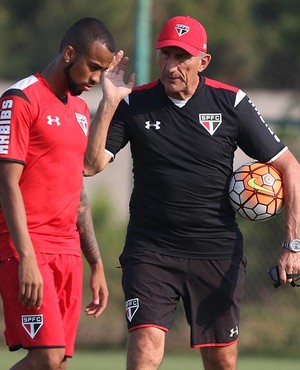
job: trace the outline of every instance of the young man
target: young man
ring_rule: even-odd
[[[67,358],[73,355],[75,338],[81,309],[82,293],[82,268],[81,249],[90,265],[92,300],[86,307],[86,314],[98,317],[107,305],[108,293],[103,266],[92,225],[90,212],[83,188],[83,158],[87,143],[90,119],[87,105],[78,95],[99,83],[102,72],[121,61],[124,52],[115,53],[113,36],[102,22],[94,18],[83,18],[69,28],[62,40],[58,55],[43,72],[28,77],[18,82],[3,93],[0,102],[0,267],[0,291],[3,302],[6,328],[5,337],[10,350],[27,349],[29,354],[11,368],[15,370],[67,369]],[[126,64],[126,57],[121,63]]]
[[[246,264],[243,252],[243,240],[228,198],[228,183],[233,170],[233,158],[237,145],[249,156],[263,162],[270,162],[282,173],[285,189],[286,221],[285,242],[300,238],[300,166],[288,149],[269,128],[254,105],[244,92],[239,89],[205,77],[202,73],[210,63],[211,57],[207,52],[207,36],[204,27],[195,19],[185,16],[178,16],[167,21],[161,32],[156,45],[161,79],[137,88],[122,101],[128,92],[128,86],[122,83],[122,75],[116,70],[106,75],[104,86],[104,98],[101,102],[96,120],[92,125],[85,160],[86,173],[91,175],[103,169],[129,141],[133,160],[134,185],[130,203],[130,217],[125,245],[120,261],[123,269],[122,283],[125,296],[129,337],[127,363],[127,370],[157,370],[163,358],[165,335],[173,323],[178,300],[182,299],[188,323],[191,328],[191,347],[200,349],[205,370],[235,370],[237,365],[237,344],[239,333],[240,308],[243,291]],[[288,280],[286,274],[300,272],[300,255],[284,248],[279,259],[280,278],[283,284]],[[119,84],[114,80],[120,75]]]

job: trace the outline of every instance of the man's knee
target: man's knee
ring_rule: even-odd
[[[152,347],[155,348],[159,348],[162,346],[164,346],[165,332],[160,329],[153,327],[149,327],[145,328],[141,328],[131,331],[129,335],[129,340],[135,343],[135,345],[142,346]]]
[[[134,370],[147,366],[147,368],[152,369],[157,369],[162,361],[164,351],[165,335],[164,331],[160,329],[152,327],[147,328],[142,328],[131,331],[129,335],[128,348],[127,365],[127,369]]]
[[[203,363],[205,370],[236,370],[237,366],[237,344],[234,344],[230,346],[220,347],[213,347],[201,348],[201,352]]]
[[[27,359],[32,369],[55,370],[60,370],[65,368],[64,363],[66,363],[65,356],[65,350],[60,348],[53,348],[49,349],[45,349],[41,350],[42,349],[31,350],[28,352]]]

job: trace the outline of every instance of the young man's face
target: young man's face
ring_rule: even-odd
[[[199,80],[198,72],[202,71],[201,64],[201,56],[193,56],[180,47],[164,47],[158,51],[158,55],[161,81],[164,86],[166,94],[171,98],[180,99],[185,99],[193,95],[198,85]]]
[[[86,55],[77,55],[75,49],[75,56],[73,60],[66,66],[64,70],[68,85],[69,90],[72,95],[80,95],[84,91],[89,91],[94,85],[99,83],[102,72],[108,68],[113,60],[114,56],[114,53],[110,52],[105,46],[98,41],[95,41],[92,46],[89,53]]]

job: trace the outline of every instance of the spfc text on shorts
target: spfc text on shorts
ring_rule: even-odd
[[[137,298],[133,298],[135,299],[131,299],[127,301],[126,301],[125,305],[126,309],[126,313],[127,319],[131,322],[133,317],[139,308],[139,299]]]
[[[22,325],[25,330],[29,335],[32,338],[34,338],[42,326],[43,324],[43,315],[22,315]]]

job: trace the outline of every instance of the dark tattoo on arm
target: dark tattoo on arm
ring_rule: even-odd
[[[92,215],[88,199],[84,189],[84,187],[82,187],[80,195],[80,203],[78,208],[77,227],[79,231],[81,247],[81,249],[85,257],[89,264],[92,264],[98,261],[101,257],[96,238],[92,219]]]

